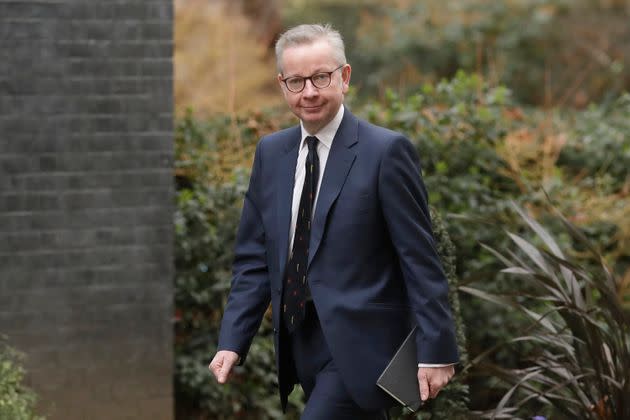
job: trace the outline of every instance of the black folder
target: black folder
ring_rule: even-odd
[[[398,349],[395,354],[378,379],[376,384],[405,407],[415,412],[423,403],[420,398],[419,391],[419,386],[417,377],[418,367],[415,339],[417,329],[417,325],[409,334]]]

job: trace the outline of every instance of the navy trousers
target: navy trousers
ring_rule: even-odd
[[[306,397],[306,406],[300,420],[384,420],[388,418],[387,412],[383,410],[375,411],[366,411],[360,408],[352,399],[347,391],[333,360],[325,340],[316,311],[312,302],[308,302],[306,308],[306,316],[303,322],[291,336],[291,352],[297,378],[303,389]]]

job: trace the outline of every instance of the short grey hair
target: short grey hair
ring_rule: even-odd
[[[302,45],[308,45],[320,40],[326,40],[332,48],[333,56],[338,65],[346,65],[345,46],[341,34],[329,24],[303,24],[289,29],[280,36],[275,45],[276,58],[278,71],[282,74],[282,59],[284,51],[290,47]]]

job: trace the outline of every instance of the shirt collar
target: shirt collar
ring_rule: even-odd
[[[344,105],[342,104],[334,118],[326,125],[316,133],[312,134],[308,133],[304,126],[300,120],[301,132],[301,138],[300,149],[305,146],[305,138],[312,135],[317,137],[320,142],[325,146],[330,149],[334,138],[339,127],[342,121],[344,113]]]

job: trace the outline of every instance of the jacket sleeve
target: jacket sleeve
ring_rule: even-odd
[[[261,141],[257,146],[249,186],[245,195],[243,208],[236,240],[232,282],[219,333],[218,350],[230,350],[236,352],[240,357],[240,363],[244,362],[253,338],[259,327],[264,313],[270,302],[270,291],[265,243],[265,233],[259,205],[261,171],[262,161]]]
[[[427,193],[422,179],[418,157],[413,145],[403,136],[398,136],[392,140],[381,162],[378,185],[380,202],[393,245],[397,253],[414,319],[419,328],[416,337],[418,362],[428,364],[448,364],[457,362],[459,358],[454,330],[454,325],[448,299],[448,283],[435,246],[427,200]]]

